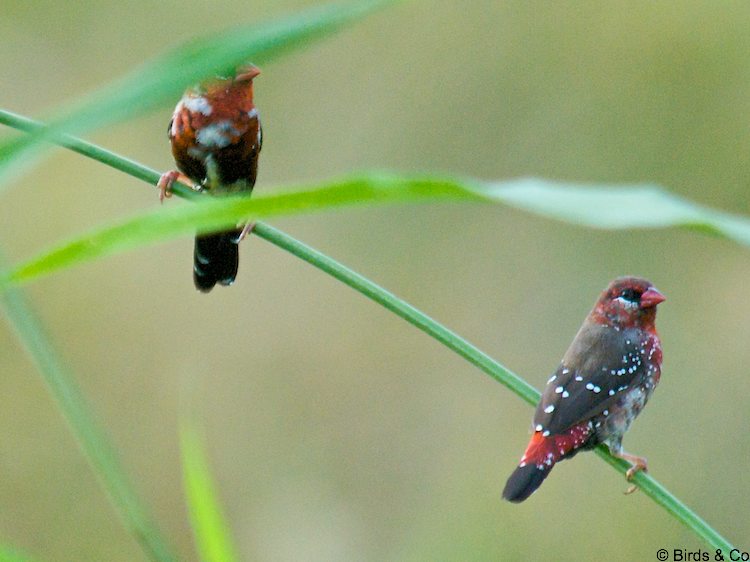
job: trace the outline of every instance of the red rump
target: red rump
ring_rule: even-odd
[[[592,432],[591,422],[587,421],[569,428],[564,434],[544,436],[543,431],[536,431],[532,437],[520,463],[508,480],[502,496],[509,501],[517,503],[525,500],[540,486],[556,462],[575,455],[578,449],[585,445],[591,436]]]
[[[542,432],[538,431],[534,433],[520,462],[521,466],[528,464],[534,464],[539,469],[550,468],[563,457],[585,444],[591,434],[591,425],[588,421],[570,428],[565,434],[544,437]]]

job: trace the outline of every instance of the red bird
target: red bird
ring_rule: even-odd
[[[170,188],[178,178],[187,179],[199,190],[206,190],[213,194],[228,194],[251,193],[256,180],[258,158],[262,144],[262,131],[257,110],[253,100],[253,80],[260,72],[254,65],[241,68],[234,78],[217,78],[187,90],[175,108],[168,132],[177,169],[163,174],[158,184],[161,200],[170,195]],[[236,278],[238,267],[238,243],[253,226],[249,225],[242,229],[238,228],[222,232],[197,235],[195,239],[194,258],[194,280],[196,288],[204,292],[210,291],[216,283],[230,286]]]
[[[655,327],[656,307],[666,299],[648,280],[632,277],[622,277],[611,282],[587,317],[555,372],[548,381],[533,418],[533,435],[520,463],[506,483],[502,498],[514,502],[521,502],[530,496],[542,483],[557,462],[574,456],[579,450],[592,448],[601,443],[606,444],[613,455],[634,464],[626,473],[629,481],[638,470],[647,470],[647,459],[623,452],[622,445],[624,433],[646,404],[660,378],[662,358],[662,347]]]

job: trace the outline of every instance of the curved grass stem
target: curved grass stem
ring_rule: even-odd
[[[386,308],[432,337],[505,386],[529,404],[535,405],[541,396],[535,388],[473,345],[413,306],[371,281],[329,257],[265,223],[258,222],[255,227],[254,234],[316,267]],[[650,498],[681,522],[710,547],[721,550],[726,556],[733,547],[731,543],[651,476],[643,472],[638,472],[632,481]],[[159,173],[80,139],[66,135],[59,144],[154,185],[158,182]],[[41,125],[24,117],[0,110],[0,123],[22,130],[30,131]],[[596,453],[623,475],[629,467],[627,462],[612,457],[604,447],[599,447]],[[174,192],[179,196],[191,198],[198,196],[187,187],[175,184]]]

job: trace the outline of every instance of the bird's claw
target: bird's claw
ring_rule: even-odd
[[[637,460],[635,464],[628,469],[626,473],[626,480],[631,481],[635,475],[637,473],[641,471],[648,472],[648,467],[645,459],[641,459],[643,458]]]
[[[236,239],[236,243],[241,242],[246,236],[252,232],[256,225],[255,220],[246,224]]]
[[[172,186],[177,181],[184,184],[192,189],[196,191],[201,191],[202,188],[195,186],[191,180],[183,173],[177,170],[171,170],[162,174],[157,184],[157,188],[159,189],[159,199],[162,204],[164,199],[172,196]]]
[[[626,472],[626,479],[629,483],[639,471],[647,472],[648,468],[646,459],[641,457],[632,457],[628,459],[635,463],[634,465],[629,468]],[[638,490],[638,486],[632,483],[624,493],[625,495],[629,495]]]
[[[171,197],[172,193],[171,189],[173,184],[178,178],[181,173],[176,170],[172,170],[162,174],[157,184],[157,188],[159,189],[159,197],[160,203],[163,203],[164,199]]]

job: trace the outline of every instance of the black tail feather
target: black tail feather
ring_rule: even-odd
[[[540,470],[535,463],[530,463],[523,466],[519,466],[510,476],[502,493],[502,497],[510,502],[519,503],[525,500],[535,491],[539,488],[551,470],[551,467],[544,466]]]
[[[238,240],[241,230],[232,230],[219,233],[196,236],[194,250],[194,282],[197,289],[203,292],[208,292],[218,283],[222,285],[232,285],[237,275],[239,258],[238,245]]]

